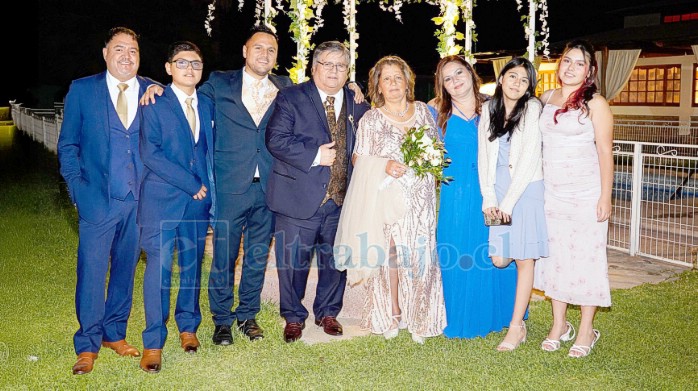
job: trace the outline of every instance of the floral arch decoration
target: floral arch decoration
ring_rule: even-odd
[[[291,19],[290,30],[297,49],[292,68],[286,70],[294,84],[308,80],[307,71],[309,53],[315,47],[311,40],[316,31],[324,25],[322,14],[323,8],[328,4],[327,0],[273,0],[256,0],[255,11],[256,25],[263,23],[276,32],[274,20],[280,12],[286,14]],[[383,11],[394,13],[396,19],[402,23],[401,9],[405,3],[418,3],[423,2],[440,7],[439,16],[432,18],[437,28],[434,34],[438,40],[436,50],[442,58],[449,55],[463,55],[472,64],[476,63],[471,44],[477,40],[473,18],[473,9],[477,0],[376,0]],[[521,17],[525,35],[528,41],[527,56],[533,63],[535,54],[540,50],[546,58],[549,54],[548,44],[549,32],[547,21],[548,13],[547,0],[528,0],[529,13]],[[350,80],[355,81],[355,62],[358,57],[358,43],[359,35],[356,25],[356,6],[360,0],[333,0],[337,3],[342,2],[344,24],[349,36],[347,44],[351,55]],[[203,25],[210,37],[212,33],[211,23],[215,17],[216,4],[217,0],[212,0],[208,7],[208,13]],[[464,20],[464,32],[456,31],[460,20]],[[519,12],[523,7],[524,0],[515,0]],[[242,10],[245,0],[238,0],[238,10]],[[536,19],[541,22],[540,32],[536,31]],[[537,36],[542,39],[536,41]]]

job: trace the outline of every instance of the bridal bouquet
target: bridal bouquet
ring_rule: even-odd
[[[414,170],[417,177],[423,177],[430,173],[434,176],[437,182],[442,182],[447,183],[454,178],[443,176],[443,169],[449,166],[451,162],[450,158],[445,157],[446,151],[444,147],[444,143],[437,139],[432,139],[427,133],[429,125],[423,125],[417,128],[413,127],[408,130],[404,141],[401,146],[405,164]]]

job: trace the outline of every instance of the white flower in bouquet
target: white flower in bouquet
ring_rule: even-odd
[[[443,169],[450,164],[450,159],[444,158],[445,150],[444,145],[440,140],[430,137],[427,131],[430,126],[424,125],[417,128],[413,127],[408,129],[407,134],[401,148],[403,155],[405,164],[412,168],[418,177],[423,177],[428,174],[432,174],[438,182],[449,182],[452,178],[443,176]]]

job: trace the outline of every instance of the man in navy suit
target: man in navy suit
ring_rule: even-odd
[[[284,338],[287,343],[301,338],[308,312],[301,302],[304,297],[312,253],[317,254],[318,282],[313,309],[316,324],[329,335],[343,335],[342,325],[335,319],[342,307],[346,273],[335,269],[332,254],[332,248],[343,201],[352,170],[351,160],[357,123],[370,106],[366,104],[354,104],[354,93],[344,86],[347,79],[350,56],[348,49],[341,42],[329,41],[318,45],[313,55],[312,80],[283,90],[277,95],[276,106],[267,126],[266,144],[274,159],[266,195],[267,202],[276,217],[275,231],[277,268],[279,277],[281,316],[285,318]]]
[[[215,157],[215,175],[217,183],[217,221],[214,236],[214,254],[209,281],[209,300],[215,328],[212,338],[215,345],[228,345],[232,343],[231,328],[233,321],[237,320],[237,327],[251,340],[263,339],[263,331],[256,321],[256,316],[260,309],[261,294],[273,230],[273,215],[265,201],[265,190],[269,176],[272,158],[264,143],[266,129],[277,92],[292,84],[289,78],[277,76],[270,73],[276,63],[278,48],[278,39],[275,32],[262,25],[252,29],[242,50],[246,65],[241,70],[212,72],[208,80],[198,90],[199,94],[211,98],[215,103],[216,136]],[[239,304],[233,313],[235,264],[240,248],[241,237],[244,233],[244,256],[239,287]]]
[[[143,166],[139,156],[139,144],[140,118],[138,100],[152,81],[136,76],[140,60],[137,34],[128,28],[116,27],[109,31],[102,52],[108,71],[73,81],[65,100],[64,117],[58,142],[58,154],[61,175],[65,178],[72,202],[76,205],[79,218],[79,241],[77,259],[76,312],[80,327],[73,338],[78,359],[72,370],[74,374],[83,374],[91,372],[101,346],[109,347],[122,356],[140,356],[139,351],[125,341],[126,330],[131,308],[135,268],[140,254],[136,217]],[[109,278],[108,287],[105,280],[108,273]]]
[[[166,87],[157,105],[143,107],[143,123],[140,138],[140,154],[146,169],[141,189],[138,222],[141,227],[141,242],[147,257],[143,288],[146,322],[146,329],[142,332],[144,348],[140,366],[145,372],[160,372],[162,351],[167,335],[167,321],[169,317],[171,276],[174,250],[176,244],[180,283],[174,318],[180,333],[181,347],[188,353],[195,353],[200,345],[196,333],[201,320],[201,313],[199,304],[201,269],[208,227],[212,218],[210,212],[214,203],[213,156],[213,104],[207,97],[196,94],[196,86],[202,78],[203,64],[201,52],[195,44],[187,41],[179,41],[170,45],[165,69],[172,77],[172,83]]]

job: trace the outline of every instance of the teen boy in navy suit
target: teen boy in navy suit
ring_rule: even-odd
[[[147,261],[144,279],[144,296],[146,328],[142,333],[144,348],[140,366],[146,372],[159,372],[161,368],[161,352],[167,336],[167,321],[169,317],[170,287],[174,249],[176,244],[180,279],[180,285],[174,317],[180,333],[181,346],[187,353],[195,353],[200,345],[195,333],[201,321],[199,301],[200,291],[201,266],[214,197],[213,164],[213,104],[207,97],[196,94],[196,86],[202,78],[203,63],[201,52],[195,44],[181,40],[170,45],[165,69],[172,77],[172,83],[166,87],[163,95],[156,104],[143,107],[143,126],[140,139],[140,150],[145,169],[138,214],[142,246],[147,255]]]

